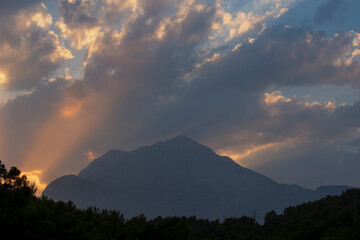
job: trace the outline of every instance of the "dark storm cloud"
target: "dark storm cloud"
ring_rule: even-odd
[[[226,54],[218,60],[207,64],[195,71],[195,75],[190,81],[171,81],[178,78],[187,71],[177,71],[184,68],[184,63],[193,63],[184,69],[190,70],[195,60],[191,54],[183,61],[171,61],[171,56],[176,56],[177,51],[193,53],[193,45],[179,44],[180,48],[165,48],[165,43],[159,43],[159,51],[141,51],[141,57],[133,53],[135,48],[146,49],[147,42],[135,42],[132,48],[125,44],[116,51],[103,49],[96,54],[87,69],[87,80],[98,81],[112,69],[117,69],[115,75],[109,77],[109,81],[116,81],[119,85],[111,85],[114,89],[118,88],[122,97],[118,104],[119,114],[114,113],[114,122],[138,122],[139,129],[123,140],[123,131],[113,133],[113,142],[132,147],[145,139],[150,142],[158,139],[184,133],[188,133],[210,142],[221,149],[221,143],[237,142],[230,139],[233,133],[244,134],[244,129],[252,130],[255,135],[261,130],[268,132],[267,139],[264,143],[282,138],[297,136],[305,127],[307,131],[311,131],[311,125],[315,126],[311,119],[326,121],[330,116],[328,110],[320,108],[311,112],[302,108],[296,108],[296,103],[279,110],[280,116],[267,123],[255,120],[269,118],[268,114],[263,112],[259,102],[264,91],[271,85],[314,85],[330,83],[341,84],[345,81],[356,84],[357,65],[336,67],[333,62],[344,54],[352,43],[352,37],[344,35],[328,40],[322,32],[310,32],[303,29],[277,27],[266,29],[254,43],[245,44],[236,51]],[[349,69],[348,76],[338,77],[345,69]],[[147,66],[148,63],[150,67],[141,67],[141,72],[133,71],[139,66]],[[114,61],[125,55],[127,61]],[[164,48],[170,51],[165,55],[161,55]],[[223,140],[214,141],[208,140],[212,138],[219,139]],[[335,75],[330,77],[328,70]],[[120,89],[127,89],[125,94]],[[116,123],[111,123],[107,126],[112,126]],[[240,145],[246,144],[246,139]],[[154,41],[152,47],[157,46]]]
[[[252,43],[246,43],[237,50],[228,54],[219,60],[215,64],[211,63],[206,64],[200,71],[200,80],[194,81],[194,85],[203,90],[204,94],[236,87],[240,89],[247,89],[250,91],[260,91],[266,89],[271,85],[284,86],[331,84],[340,84],[351,83],[358,86],[358,79],[360,75],[360,66],[357,62],[348,66],[344,65],[338,66],[334,64],[338,59],[344,57],[351,48],[354,36],[345,34],[339,35],[331,39],[327,38],[324,32],[318,31],[311,31],[301,28],[287,28],[281,27],[271,27],[263,31],[258,38]]]
[[[100,49],[95,53],[86,68],[85,79],[90,85],[102,91],[106,91],[112,99],[112,108],[120,110],[113,113],[106,126],[101,132],[110,132],[112,127],[118,131],[112,131],[111,141],[114,145],[126,142],[131,138],[135,141],[134,135],[138,135],[138,132],[143,131],[160,116],[167,115],[166,111],[173,109],[174,103],[177,107],[176,95],[187,85],[180,77],[192,70],[196,61],[196,48],[205,42],[211,30],[211,22],[214,15],[214,7],[208,7],[200,11],[190,9],[186,19],[170,27],[163,39],[149,38],[148,36],[155,30],[153,26],[136,23],[129,25],[128,35],[124,38],[119,46],[114,48],[117,39],[110,32],[104,35]],[[117,126],[119,122],[132,122],[127,127]],[[183,119],[191,115],[184,113]],[[141,18],[143,23],[149,17]],[[196,28],[191,28],[192,25],[201,25]],[[142,16],[152,16],[146,12]],[[130,148],[136,145],[127,143]],[[131,129],[132,133],[123,134]],[[174,125],[169,120],[169,126]],[[155,136],[151,136],[152,141]],[[157,129],[163,133],[164,131]]]
[[[0,13],[3,14],[9,14],[7,15],[13,14],[17,11],[21,9],[24,9],[37,3],[41,2],[40,0],[15,0],[17,1],[11,0],[0,0]],[[42,2],[47,2],[45,1],[47,0],[43,1]]]
[[[91,2],[89,1],[75,0],[77,1],[70,2],[66,0],[61,0],[60,3],[59,12],[61,17],[63,17],[65,23],[71,27],[76,27],[83,26],[90,27],[95,26],[99,24],[99,21],[94,12],[89,11],[89,8],[91,8]]]
[[[350,10],[351,12],[354,8],[356,9],[358,5],[358,2],[353,0],[329,0],[327,3],[319,7],[316,12],[314,17],[314,21],[318,24],[324,24],[328,22],[335,21],[339,21],[343,20],[346,15]]]
[[[121,40],[121,44],[117,46],[118,39],[117,35],[110,31],[104,34],[97,44],[98,50],[92,57],[86,68],[86,75],[85,80],[94,84],[110,78],[120,84],[124,84],[128,91],[133,91],[136,95],[140,87],[144,87],[148,93],[154,94],[157,99],[158,95],[155,94],[171,94],[172,91],[178,91],[185,83],[180,79],[182,75],[192,70],[195,64],[197,56],[196,52],[198,47],[205,43],[211,31],[211,23],[215,13],[214,5],[200,11],[189,9],[187,17],[180,22],[168,27],[167,32],[162,39],[157,39],[151,36],[155,35],[156,27],[160,24],[158,20],[154,21],[150,24],[144,24],[154,13],[152,9],[144,8],[150,12],[145,11],[138,19],[128,25],[127,35]],[[100,75],[109,76],[101,79]],[[175,17],[169,21],[176,20]],[[112,72],[111,76],[107,73]]]

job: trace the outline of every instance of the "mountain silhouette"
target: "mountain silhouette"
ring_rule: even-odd
[[[210,149],[185,136],[180,136],[170,140],[159,142],[151,146],[142,147],[130,152],[111,150],[91,163],[76,176],[72,175],[63,176],[50,183],[42,194],[55,200],[72,201],[79,207],[95,206],[100,208],[117,209],[127,217],[131,217],[143,214],[150,218],[158,216],[194,216],[211,219],[230,217],[239,217],[244,215],[253,216],[255,210],[257,218],[260,222],[266,212],[273,210],[279,212],[289,206],[319,199],[327,195],[339,194],[348,187],[344,186],[333,186],[322,187],[317,190],[306,189],[296,185],[279,184],[271,179],[241,166],[228,157],[220,156]]]

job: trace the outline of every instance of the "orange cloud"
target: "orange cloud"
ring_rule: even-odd
[[[234,160],[238,161],[236,162],[241,162],[241,160],[259,151],[264,150],[268,148],[270,148],[276,145],[276,143],[267,143],[267,144],[256,146],[252,146],[248,149],[244,151],[237,153],[229,151],[223,150],[219,150],[219,154],[221,155],[228,156]]]
[[[89,163],[90,162],[99,157],[99,154],[89,149],[88,151],[83,154],[88,158]]]
[[[285,97],[281,95],[283,93],[280,91],[275,91],[271,93],[265,93],[264,96],[264,101],[265,105],[269,105],[274,104],[280,102],[291,102],[291,99]]]
[[[88,45],[92,44],[96,39],[100,33],[101,27],[99,26],[94,26],[91,28],[85,28],[87,27],[73,29],[68,27],[65,22],[66,21],[62,18],[61,18],[56,22],[56,26],[60,29],[62,33],[64,38],[69,39],[71,39],[71,46],[76,49],[79,50]]]
[[[7,83],[7,78],[5,74],[1,72],[0,73],[0,85],[3,85]]]
[[[30,183],[34,183],[36,185],[37,189],[36,195],[39,196],[40,196],[44,189],[46,188],[47,184],[43,183],[41,179],[41,176],[43,172],[40,170],[33,170],[31,171],[24,171],[23,170],[22,175],[26,175],[26,176]]]
[[[217,8],[216,19],[213,23],[212,30],[213,28],[213,34],[209,39],[225,38],[225,41],[229,41],[239,36],[241,36],[252,30],[266,27],[265,21],[268,19],[274,18],[272,19],[278,18],[283,14],[288,11],[287,7],[289,3],[285,2],[281,3],[277,2],[266,2],[272,5],[268,11],[263,11],[263,3],[254,4],[254,8],[253,11],[246,12],[240,11],[232,13],[226,11],[227,8],[225,4],[218,0],[217,4]]]
[[[63,116],[68,117],[72,117],[79,113],[82,109],[84,102],[82,101],[74,101],[66,105],[60,110]]]
[[[266,161],[269,160],[263,157],[269,152],[279,151],[283,149],[287,149],[302,140],[301,139],[295,138],[290,138],[283,141],[273,142],[262,144],[261,145],[251,144],[243,150],[238,151],[234,150],[222,149],[218,150],[218,154],[224,156],[228,156],[240,165],[251,168],[258,165],[262,163],[262,161]],[[256,155],[256,162],[248,160],[253,159]]]

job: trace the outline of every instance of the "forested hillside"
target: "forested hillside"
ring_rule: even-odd
[[[36,187],[29,184],[25,176],[20,177],[20,171],[13,166],[9,171],[0,163],[0,228],[3,236],[9,236],[13,239],[152,239],[156,240],[167,239],[186,239],[193,240],[228,239],[325,239],[360,239],[360,224],[356,214],[359,207],[360,190],[348,190],[340,196],[327,197],[317,201],[287,208],[284,213],[279,215],[274,212],[267,212],[263,226],[259,224],[251,217],[232,218],[212,221],[190,217],[173,217],[163,218],[159,217],[149,220],[143,215],[126,220],[118,211],[100,210],[96,208],[77,209],[73,203],[55,202],[45,198],[35,198]]]

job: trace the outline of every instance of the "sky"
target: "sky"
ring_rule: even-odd
[[[143,1],[139,0],[0,0],[0,136],[0,158],[8,167],[16,166],[38,185],[39,194],[51,180],[66,174],[76,174],[93,160],[110,149],[132,150],[180,135],[186,135],[211,148],[220,155],[227,155],[242,166],[252,169],[281,183],[294,184],[309,188],[342,184],[360,187],[360,24],[360,2],[356,0],[155,0]]]

